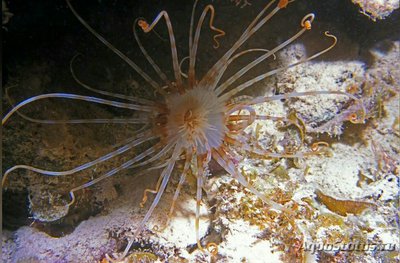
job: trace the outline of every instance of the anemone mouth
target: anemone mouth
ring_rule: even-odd
[[[167,97],[167,102],[168,114],[166,127],[168,141],[177,135],[184,148],[195,147],[198,153],[203,153],[207,152],[207,147],[212,148],[217,148],[222,144],[224,136],[228,130],[225,124],[225,114],[226,110],[224,104],[219,101],[217,96],[213,90],[196,87],[181,94],[172,94]]]

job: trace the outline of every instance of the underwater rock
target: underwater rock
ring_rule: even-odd
[[[400,4],[399,0],[352,0],[353,3],[358,5],[361,9],[360,12],[369,17],[374,21],[378,19],[384,19],[388,16],[395,10],[399,8]]]

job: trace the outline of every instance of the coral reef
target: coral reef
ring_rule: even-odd
[[[264,262],[268,261],[297,262],[312,261],[325,262],[399,261],[398,249],[346,251],[308,246],[308,244],[372,244],[376,245],[399,244],[398,229],[398,186],[399,182],[400,138],[399,102],[400,70],[396,65],[400,52],[400,42],[386,41],[369,51],[374,61],[369,64],[362,60],[317,60],[287,70],[256,85],[253,91],[245,94],[241,99],[259,95],[268,96],[313,90],[346,92],[359,98],[366,111],[360,113],[360,105],[345,96],[332,95],[299,97],[292,100],[278,100],[253,106],[257,115],[277,117],[254,123],[245,129],[251,142],[278,153],[304,152],[315,147],[320,152],[301,158],[283,158],[256,155],[239,148],[235,164],[248,182],[268,199],[288,209],[289,213],[281,213],[270,209],[250,190],[235,180],[217,165],[211,163],[203,187],[203,197],[200,211],[196,212],[196,173],[188,173],[172,217],[167,219],[185,162],[176,162],[177,168],[145,230],[139,236],[134,234],[151,204],[143,202],[143,192],[147,190],[148,199],[153,200],[152,190],[159,176],[159,171],[144,172],[131,169],[121,176],[116,176],[80,191],[73,206],[69,206],[69,190],[99,176],[118,165],[117,161],[100,164],[77,176],[55,177],[44,177],[29,171],[21,171],[10,176],[3,198],[8,206],[18,204],[32,219],[12,226],[10,222],[23,216],[10,214],[2,238],[2,261],[10,262],[106,262],[106,255],[119,256],[130,239],[133,245],[125,262],[147,261],[176,262]],[[10,118],[11,125],[4,130],[3,166],[10,167],[16,163],[29,163],[55,170],[64,170],[88,162],[117,148],[134,131],[130,125],[117,126],[74,125],[60,124],[57,129],[51,129],[46,125]],[[52,64],[27,63],[18,67],[8,84],[7,94],[12,103],[28,95],[45,93],[48,87],[56,85],[60,80],[59,72],[65,71],[65,64],[58,69]],[[24,109],[23,114],[51,119],[81,118],[91,114],[108,118],[126,113],[89,104],[48,101],[42,104]],[[307,56],[306,43],[300,42],[277,53],[274,68],[295,63]],[[123,72],[118,72],[116,78],[94,71],[106,79],[103,85],[126,91],[131,95],[144,95],[147,91],[131,88],[127,84],[137,86],[142,84],[122,78]],[[197,249],[195,230],[197,226],[204,251]],[[96,61],[80,72],[83,76],[97,66]],[[239,11],[254,7],[253,3],[242,7]],[[208,60],[208,50],[201,59]],[[140,153],[147,145],[134,150]],[[230,8],[241,2],[234,1]],[[349,51],[339,47],[344,54]],[[364,113],[364,120],[357,120]],[[200,223],[196,225],[196,213]]]

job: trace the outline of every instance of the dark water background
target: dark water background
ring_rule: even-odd
[[[6,1],[9,9],[14,15],[5,26],[7,30],[2,29],[3,75],[2,84],[6,84],[16,65],[25,61],[40,59],[54,61],[56,65],[68,63],[71,58],[76,52],[87,53],[100,53],[93,51],[101,46],[77,20],[62,0],[50,1],[44,0],[32,1],[16,0],[14,1]],[[140,55],[132,49],[137,49],[131,31],[131,25],[136,17],[143,16],[150,22],[163,8],[169,12],[175,31],[180,34],[183,41],[186,37],[186,42],[179,44],[187,46],[187,33],[192,5],[192,1],[124,1],[120,0],[106,1],[89,1],[72,1],[79,14],[100,33],[126,53]],[[287,22],[298,21],[305,13],[312,12],[316,14],[315,23],[327,23],[342,34],[346,34],[352,41],[359,43],[362,49],[366,49],[382,39],[399,39],[400,35],[400,11],[396,10],[385,20],[374,22],[364,15],[358,12],[359,8],[350,1],[336,0],[334,1],[297,1],[289,6],[288,10],[284,10]],[[253,4],[240,9],[228,0],[217,0],[213,3],[216,7],[216,21],[227,20],[231,26],[238,14],[243,15],[235,25],[242,23],[247,26],[246,15],[254,16],[266,1],[249,1]],[[222,29],[230,33],[226,27]],[[277,27],[285,27],[281,24]],[[203,5],[201,0],[199,6]]]

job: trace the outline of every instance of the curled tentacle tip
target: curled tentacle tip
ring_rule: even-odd
[[[337,37],[329,32],[330,31],[326,31],[324,32],[325,36],[330,37],[334,39],[334,43],[335,45],[337,41]]]
[[[303,25],[304,28],[308,30],[310,30],[312,28],[311,23],[309,20],[306,20]]]
[[[147,28],[148,30],[149,24],[144,20],[140,19],[138,22],[138,26],[141,27],[142,30],[146,32]]]
[[[210,24],[211,29],[220,33],[216,35],[213,38],[215,43],[213,47],[216,49],[219,48],[220,45],[218,40],[217,39],[217,38],[225,36],[226,32],[225,34],[225,31],[221,30],[216,28],[211,25]]]
[[[353,113],[349,115],[348,118],[349,121],[354,124],[363,124],[365,121],[364,115],[363,117],[360,117],[357,113]]]
[[[311,149],[313,152],[317,152],[320,148],[320,146],[329,147],[329,144],[326,142],[320,141],[322,142],[316,142],[312,144]]]
[[[217,244],[212,242],[213,243],[208,243],[206,246],[207,249],[209,253],[210,253],[214,256],[218,254],[218,246]]]
[[[312,13],[311,13],[307,15],[302,19],[301,24],[301,26],[307,30],[311,30],[312,27],[312,23],[315,17],[316,16]],[[325,33],[326,35],[326,32]]]

